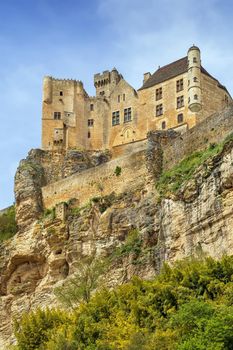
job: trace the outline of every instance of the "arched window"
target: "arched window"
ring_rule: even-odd
[[[198,95],[196,93],[194,96],[194,100],[198,100]]]
[[[166,122],[164,120],[161,125],[162,130],[163,129],[166,129]]]
[[[178,124],[179,123],[183,123],[184,117],[183,119],[183,114],[181,113],[182,114],[178,114],[177,119]]]

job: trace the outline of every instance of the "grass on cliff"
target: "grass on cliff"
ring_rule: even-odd
[[[17,227],[15,217],[15,208],[14,206],[10,206],[4,214],[0,215],[0,242],[4,241],[12,237],[16,234],[17,231]]]
[[[209,159],[214,157],[222,151],[224,147],[228,142],[233,140],[233,132],[222,142],[218,144],[212,144],[206,149],[202,151],[197,151],[193,153],[185,158],[178,164],[171,169],[162,173],[162,174],[157,182],[156,187],[159,192],[161,197],[165,196],[169,193],[174,193],[180,189],[183,184],[191,179],[195,171],[198,167]]]
[[[111,289],[103,288],[95,293],[88,301],[77,306],[75,310],[39,310],[29,313],[25,313],[15,324],[15,333],[18,343],[17,350],[37,349],[52,350],[68,349],[73,350],[188,350],[233,350],[233,256],[229,257],[225,256],[219,261],[209,258],[199,260],[189,259],[177,262],[172,267],[165,265],[160,275],[149,281],[145,281],[135,277],[130,282]]]

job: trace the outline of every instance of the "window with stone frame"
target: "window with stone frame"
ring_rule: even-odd
[[[157,117],[163,115],[163,106],[164,105],[160,104],[156,106],[156,115]]]
[[[180,79],[176,81],[176,92],[182,91],[184,88],[184,86],[183,79]]]
[[[184,96],[181,96],[177,97],[177,109],[183,107],[184,107]]]
[[[54,119],[56,120],[60,120],[61,118],[61,112],[54,112]]]
[[[157,89],[156,90],[156,101],[162,99],[162,87],[161,87]]]
[[[166,129],[166,122],[164,120],[161,125],[161,127],[163,130]]]
[[[124,109],[124,123],[129,122],[131,121],[132,115],[131,111],[131,107],[129,108]]]
[[[182,112],[180,115],[179,113],[177,117],[177,121],[180,125],[180,123],[183,123],[184,119]]]
[[[120,123],[120,112],[118,111],[116,111],[112,113],[112,126],[119,125]]]
[[[93,111],[94,109],[94,104],[90,104],[90,111]]]
[[[92,119],[88,119],[88,127],[93,127],[94,125],[94,120]]]

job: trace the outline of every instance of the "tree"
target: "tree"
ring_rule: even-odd
[[[55,289],[55,294],[58,298],[58,299],[69,307],[74,308],[81,302],[85,302],[86,303],[90,300],[91,292],[97,288],[100,281],[100,277],[104,272],[107,266],[106,261],[95,259],[92,256],[82,261],[81,261],[77,272],[73,278],[67,279],[65,280],[64,285]]]

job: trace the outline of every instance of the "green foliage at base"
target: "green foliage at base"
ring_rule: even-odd
[[[17,227],[15,217],[15,208],[14,206],[10,206],[4,214],[0,215],[0,242],[4,241],[12,237],[16,234],[17,231]]]
[[[211,258],[207,258],[203,260],[188,260],[177,262],[173,268],[165,265],[160,275],[151,281],[144,281],[134,276],[131,282],[117,287],[113,290],[103,289],[97,292],[88,302],[81,304],[72,312],[62,312],[54,310],[37,311],[32,314],[24,315],[21,321],[16,324],[16,337],[18,341],[18,350],[39,349],[49,350],[53,349],[86,350],[197,350],[233,350],[233,344],[233,257],[225,257],[220,261],[216,261]]]
[[[212,158],[218,154],[220,154],[226,144],[233,140],[233,134],[230,134],[222,143],[216,144],[210,144],[208,148],[202,151],[197,151],[191,154],[185,158],[178,164],[168,171],[163,172],[158,181],[156,187],[162,197],[169,193],[174,193],[180,189],[181,185],[190,180],[192,177],[195,171],[199,166],[207,161],[207,160]]]

